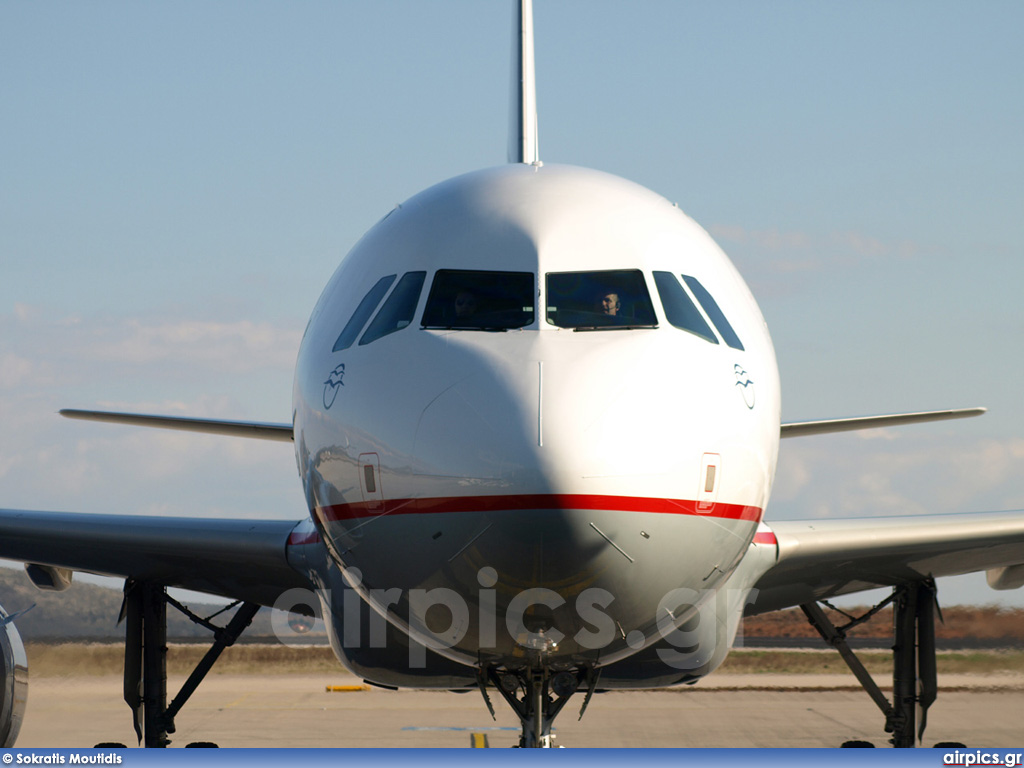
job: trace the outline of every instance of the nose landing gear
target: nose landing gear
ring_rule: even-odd
[[[583,687],[587,692],[580,713],[581,719],[596,686],[599,675],[591,666],[572,670],[554,671],[545,666],[535,668],[509,669],[490,666],[481,668],[478,679],[481,692],[493,718],[494,712],[488,693],[488,687],[493,687],[505,699],[519,718],[522,728],[519,747],[528,748],[553,748],[555,736],[551,732],[554,719],[573,695]]]

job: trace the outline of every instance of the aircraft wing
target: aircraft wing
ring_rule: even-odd
[[[280,594],[291,588],[309,588],[309,581],[289,565],[286,552],[288,539],[297,522],[293,520],[264,521],[49,512],[0,509],[0,558],[118,577],[141,579],[271,606]]]
[[[175,430],[289,442],[293,440],[292,424],[264,422],[233,421],[159,415],[73,409],[62,409],[59,413],[66,418],[137,426],[152,427]]]
[[[781,424],[780,437],[785,438],[889,427],[979,416],[986,413],[987,409],[982,407],[894,414],[785,423]]]
[[[862,590],[895,585],[931,577],[957,575],[984,570],[989,571],[990,584],[1003,588],[1018,586],[1020,570],[1013,567],[1024,563],[1024,511],[1010,512],[777,522],[769,525],[777,543],[777,561],[756,581],[756,600],[747,608],[747,614],[758,614]],[[759,539],[771,538],[766,532],[759,534]]]

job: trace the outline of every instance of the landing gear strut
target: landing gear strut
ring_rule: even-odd
[[[934,626],[936,610],[936,587],[932,579],[895,588],[892,595],[863,616],[855,618],[841,627],[835,627],[816,602],[799,606],[827,643],[835,647],[863,687],[886,717],[885,731],[892,734],[891,744],[898,749],[915,747],[915,725],[919,707],[920,715],[916,739],[921,740],[927,723],[927,711],[937,698],[936,650]],[[894,610],[893,677],[893,698],[891,704],[846,642],[846,631],[867,620],[891,602]]]
[[[519,718],[522,728],[519,747],[530,748],[553,748],[554,737],[551,733],[553,722],[570,698],[583,686],[587,692],[580,713],[581,719],[597,684],[599,673],[590,668],[579,670],[553,672],[545,667],[534,669],[509,670],[487,667],[479,672],[479,687],[493,718],[494,712],[487,690],[488,685],[493,686],[513,709]]]
[[[241,603],[231,621],[223,628],[212,624],[209,620],[198,617],[167,594],[164,586],[155,582],[128,580],[125,585],[121,617],[126,623],[125,649],[124,698],[133,712],[135,730],[140,743],[149,748],[164,748],[171,742],[169,735],[175,732],[174,718],[214,664],[224,649],[233,644],[252,620],[260,606],[252,603]],[[168,603],[214,633],[214,642],[171,703],[167,704],[167,669],[166,614]],[[227,611],[239,603],[235,603],[223,610]]]

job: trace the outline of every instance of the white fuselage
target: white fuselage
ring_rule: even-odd
[[[643,188],[608,174],[567,166],[511,165],[465,175],[430,188],[395,209],[367,233],[340,265],[314,311],[300,349],[294,395],[296,451],[312,515],[334,561],[367,602],[390,621],[453,660],[472,665],[489,658],[507,664],[540,653],[547,662],[584,658],[596,664],[614,663],[654,640],[667,594],[684,588],[697,596],[671,618],[681,623],[730,576],[747,551],[769,497],[778,450],[780,408],[777,366],[764,320],[739,274],[708,234],[671,203]],[[619,316],[603,319],[600,296],[587,308],[577,303],[620,279]],[[504,303],[476,328],[456,312],[489,296]],[[695,280],[714,298],[739,341],[725,333],[687,278]],[[697,320],[669,307],[668,293],[700,308]],[[462,600],[466,607],[432,615],[423,607]],[[385,310],[407,303],[397,322]]]

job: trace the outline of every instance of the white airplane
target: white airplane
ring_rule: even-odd
[[[293,442],[310,516],[305,522],[169,518],[0,510],[0,557],[23,561],[40,588],[64,589],[75,570],[125,578],[126,692],[141,742],[166,747],[176,714],[224,647],[235,640],[262,605],[322,615],[340,663],[374,686],[478,690],[487,704],[503,697],[522,721],[521,747],[551,746],[552,721],[573,695],[581,694],[583,710],[595,692],[693,684],[723,663],[743,615],[797,606],[841,653],[883,711],[894,746],[913,746],[936,693],[933,629],[934,577],[984,570],[996,589],[1024,585],[1024,512],[765,523],[780,439],[978,415],[982,408],[780,424],[780,386],[774,350],[761,311],[736,269],[704,230],[669,201],[640,186],[601,172],[539,161],[531,2],[515,6],[514,78],[510,163],[447,180],[394,207],[347,254],[315,306],[299,350],[290,423],[252,423],[74,410],[66,417]],[[168,704],[164,640],[168,586],[235,598],[242,604],[182,691]],[[890,702],[858,663],[818,601],[882,585],[891,588],[895,611],[894,694]],[[25,706],[26,664],[14,621],[6,620],[0,637],[4,666],[0,738],[13,745]]]

